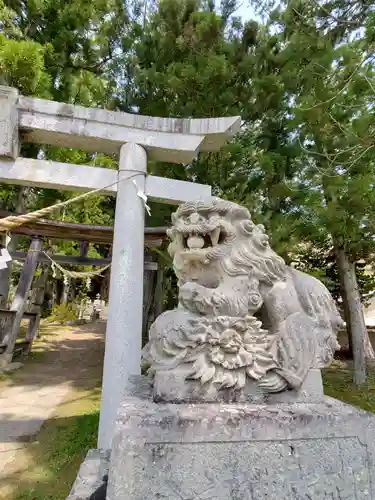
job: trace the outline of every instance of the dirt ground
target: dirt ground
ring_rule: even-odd
[[[101,377],[104,352],[105,323],[97,323],[76,327],[63,327],[45,324],[41,329],[41,338],[35,343],[32,354],[20,370],[10,375],[0,376],[0,499],[21,498],[58,498],[53,496],[17,496],[22,489],[22,483],[26,487],[33,477],[39,477],[38,484],[46,473],[42,470],[40,461],[33,452],[39,445],[44,428],[49,421],[66,422],[73,418],[83,414],[98,405],[100,397]],[[42,452],[49,454],[48,449]]]

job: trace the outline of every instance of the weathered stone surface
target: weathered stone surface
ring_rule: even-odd
[[[121,146],[125,143],[136,143],[144,147],[152,160],[185,163],[191,162],[200,151],[218,151],[223,143],[240,130],[240,116],[202,119],[164,118],[145,116],[95,108],[90,108],[34,98],[21,96],[18,102],[19,124],[23,131],[26,141],[82,149],[88,151],[99,151],[110,154],[119,153]]]
[[[11,373],[18,370],[19,369],[23,366],[23,363],[21,362],[12,362],[14,363],[10,363],[2,369],[1,368],[0,373]]]
[[[19,141],[18,138],[18,112],[17,107],[18,93],[16,89],[4,86],[0,86],[0,157],[16,158],[18,154]]]
[[[362,500],[375,498],[375,416],[328,398],[324,403],[306,404],[253,405],[249,404],[156,404],[147,399],[131,398],[123,404],[118,418],[112,453],[107,496],[107,500],[181,500],[277,500]]]
[[[188,369],[177,368],[176,370],[172,370],[156,371],[153,382],[153,397],[155,402],[162,402],[166,400],[171,400],[176,403],[229,402],[250,402],[258,404],[267,403],[271,404],[300,402],[309,403],[315,403],[322,402],[324,398],[324,394],[321,373],[318,369],[310,370],[307,374],[300,388],[293,390],[283,391],[279,393],[266,393],[259,388],[255,383],[248,380],[244,391],[237,391],[230,388],[220,389],[220,386],[212,384],[201,384],[200,381],[194,381],[190,380],[186,384],[186,378],[189,373]]]
[[[47,160],[24,158],[19,157],[14,160],[8,158],[0,160],[0,182],[11,184],[49,188],[49,189],[87,191],[105,187],[101,193],[115,196],[117,192],[117,171],[99,166],[94,167],[83,165],[78,165]],[[146,194],[150,200],[177,205],[185,201],[197,199],[211,195],[211,186],[148,175],[146,185]]]
[[[154,384],[154,399],[159,402],[226,401],[259,401],[259,395],[263,393],[263,400],[270,399],[269,395],[283,392],[282,401],[299,401],[304,391],[304,400],[316,401],[316,388],[322,393],[321,385],[301,390],[306,378],[312,370],[318,370],[330,363],[338,346],[337,333],[343,322],[329,292],[323,284],[314,278],[289,267],[270,247],[263,226],[253,224],[248,209],[234,203],[215,198],[182,204],[172,217],[172,228],[168,233],[171,239],[169,250],[179,282],[179,307],[161,314],[150,328],[149,342],[143,351],[143,358]]]
[[[67,500],[106,500],[106,495],[107,483],[109,464],[109,452],[102,450],[90,450],[87,454],[85,459],[81,466],[75,482]]]
[[[143,200],[138,196],[138,192],[144,192],[147,169],[147,153],[139,144],[127,143],[121,147],[118,177],[120,181],[132,177],[132,182],[119,182],[116,203],[109,297],[109,311],[106,332],[106,340],[103,373],[101,408],[99,426],[98,447],[106,449],[110,446],[117,411],[127,391],[127,386],[130,375],[140,375],[141,342],[143,299],[144,251],[138,251],[144,248],[144,225],[145,209]]]
[[[285,403],[321,403],[325,400],[323,383],[320,369],[313,369],[308,372],[300,387],[295,390],[290,390],[266,395],[265,401],[272,404]]]

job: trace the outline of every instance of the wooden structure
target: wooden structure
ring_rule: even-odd
[[[22,319],[27,319],[29,322],[27,331],[24,339],[20,340],[16,340],[13,350],[12,357],[13,357],[22,353],[27,355],[31,350],[32,344],[38,333],[40,321],[40,314],[37,312],[26,312],[26,310],[23,314]],[[0,318],[4,318],[8,322],[10,323],[10,328],[12,328],[13,323],[16,319],[17,311],[15,311],[4,309],[0,309]],[[7,350],[8,344],[0,338],[0,354],[3,354]]]
[[[26,311],[27,299],[35,272],[37,265],[37,258],[38,252],[42,249],[43,243],[42,238],[33,237],[28,254],[25,260],[24,266],[22,271],[14,298],[10,307],[10,313],[6,321],[2,336],[2,344],[6,346],[3,353],[0,356],[0,370],[13,360],[14,350],[20,330],[21,322]],[[30,339],[31,344],[33,339]]]
[[[89,225],[58,221],[52,220],[40,219],[34,222],[29,222],[17,228],[12,230],[13,234],[28,236],[33,236],[37,235],[42,238],[59,239],[65,239],[73,241],[81,241],[91,243],[105,244],[112,245],[113,239],[113,227],[109,226]],[[146,228],[144,229],[145,241],[145,247],[150,248],[159,247],[165,237],[167,227]],[[11,215],[20,215],[16,213],[0,210],[0,219]]]
[[[97,266],[102,267],[111,263],[111,247],[113,239],[113,227],[88,225],[42,219],[35,222],[30,222],[13,230],[13,234],[28,236],[33,238],[28,252],[15,251],[11,253],[13,259],[25,261],[21,274],[15,297],[9,309],[0,309],[0,319],[4,320],[3,327],[0,331],[0,369],[10,362],[14,356],[22,353],[26,354],[30,352],[34,340],[38,333],[42,307],[48,275],[50,260],[42,249],[44,239],[65,239],[80,242],[80,256],[58,255],[49,255],[53,260],[61,265]],[[144,333],[152,318],[160,312],[160,293],[154,293],[162,287],[162,276],[157,263],[150,253],[151,248],[160,247],[167,232],[165,226],[156,228],[145,228],[145,246],[146,256],[144,264]],[[97,243],[109,246],[109,256],[105,258],[91,258],[87,256],[90,243]],[[36,297],[32,298],[31,310],[26,312],[27,298],[31,288],[31,284],[38,264],[45,266],[34,288]],[[28,319],[29,323],[25,339],[19,339],[19,332],[22,319]],[[15,214],[0,209],[0,218]]]

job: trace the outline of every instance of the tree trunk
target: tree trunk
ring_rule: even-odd
[[[348,340],[349,354],[349,358],[352,359],[353,357],[353,345],[350,320],[351,321],[350,315],[348,307],[348,302],[346,297],[346,293],[343,281],[341,278],[340,271],[339,273],[340,291],[342,300],[342,304],[345,322],[346,324],[346,329],[345,329],[347,336]]]
[[[103,273],[103,278],[101,279],[100,290],[100,295],[103,300],[108,304],[109,288],[110,272],[110,268]]]
[[[110,267],[104,272],[101,284],[100,294],[103,300],[108,304],[109,298],[110,279],[111,275],[111,267]],[[109,248],[109,249],[107,257],[108,259],[112,259],[112,244]]]
[[[10,284],[12,273],[12,262],[7,262],[7,268],[0,271],[0,300],[3,305],[7,307],[8,301]],[[16,250],[18,237],[13,236],[8,246],[8,251],[11,253]]]
[[[364,318],[363,309],[357,282],[354,262],[350,261],[344,249],[338,248],[336,250],[338,270],[340,279],[344,293],[343,299],[346,303],[344,310],[348,316],[345,318],[350,335],[351,334],[353,349],[354,377],[354,383],[358,386],[366,383],[367,379],[366,352],[365,345],[369,340]]]
[[[80,244],[80,257],[82,258],[86,258],[88,255],[89,246],[89,242],[85,241],[81,241]]]
[[[9,291],[12,273],[12,262],[7,262],[7,268],[0,271],[0,308],[7,308],[8,306]],[[17,213],[23,213],[25,206],[25,193],[26,187],[20,187],[19,190],[17,199],[15,209]],[[13,235],[11,240],[8,246],[8,250],[10,253],[17,250],[18,236]],[[8,324],[7,320],[2,319],[0,322],[0,339],[4,336]]]
[[[77,280],[76,278],[72,278],[70,281],[70,284],[68,296],[68,300],[69,302],[73,302],[76,296],[76,292]]]
[[[8,269],[0,270],[0,308],[5,309],[8,307],[8,293],[9,289],[8,278],[9,280],[8,273]],[[7,320],[4,318],[0,318],[0,343],[2,343],[3,338],[5,335],[7,324]]]
[[[0,271],[0,307],[3,308],[7,307],[8,296],[9,288],[9,274],[8,269],[3,269],[1,270]]]
[[[346,324],[346,330],[348,338],[349,346],[349,354],[353,359],[353,337],[351,321],[351,316],[349,310],[348,301],[345,288],[340,276],[340,286],[341,294],[343,301],[343,306],[344,316]],[[363,335],[364,341],[365,356],[367,360],[375,360],[375,352],[372,345],[371,341],[369,337],[368,330],[365,323],[363,307],[361,303],[361,308],[362,312],[364,333]]]
[[[58,287],[56,279],[53,279],[51,286],[51,294],[50,309],[53,310],[53,308],[57,305],[58,301]]]
[[[367,360],[375,360],[375,352],[370,339],[369,336],[367,327],[365,325],[365,335],[364,342],[365,356]]]

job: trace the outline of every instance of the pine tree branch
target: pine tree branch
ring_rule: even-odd
[[[361,137],[352,130],[354,129],[348,129],[350,128],[345,129],[342,124],[341,124],[333,117],[331,113],[328,113],[328,114],[333,122],[334,121],[336,124],[345,135],[351,135],[357,139],[363,146],[368,147],[368,146],[372,147],[374,144],[366,138],[367,140],[366,139]],[[343,151],[348,151],[349,149],[353,149],[357,146],[353,146],[352,148],[348,148],[348,149]]]
[[[314,4],[323,12],[329,17],[334,20],[337,24],[342,25],[351,25],[358,26],[358,24],[362,22],[362,19],[367,13],[369,9],[370,6],[366,6],[364,10],[359,17],[362,17],[361,18],[356,20],[352,20],[340,18],[336,16],[322,5],[316,0],[309,0]]]
[[[366,75],[365,77],[364,77],[367,82],[371,88],[374,93],[375,96],[375,88],[370,80]]]
[[[374,145],[370,145],[372,146],[369,146],[358,155],[357,158],[354,159],[346,169],[347,173],[359,160],[359,159],[363,157],[368,151],[374,147]]]
[[[357,73],[360,68],[365,62],[368,58],[367,56],[366,58],[361,61],[353,71],[341,89],[333,96],[325,101],[322,101],[310,107],[306,108],[299,108],[299,110],[304,111],[309,111],[318,107],[322,105],[327,104],[333,101],[340,95],[344,92],[350,83],[353,78]]]

